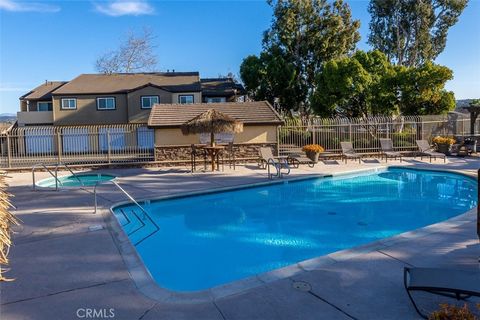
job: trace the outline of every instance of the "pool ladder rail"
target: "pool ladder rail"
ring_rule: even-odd
[[[134,246],[136,246],[149,237],[155,233],[160,230],[159,226],[154,222],[145,208],[136,200],[124,189],[115,181],[111,180],[110,181],[100,182],[97,183],[94,188],[94,213],[97,213],[98,204],[97,197],[97,186],[102,185],[109,183],[113,184],[120,191],[132,202],[141,210],[143,214],[141,218],[136,214],[133,209],[132,212],[140,223],[142,225],[136,229],[132,232],[128,233],[128,237],[146,227],[148,225],[144,222],[147,218],[150,222],[150,225],[154,226],[154,230],[138,241],[134,242]],[[123,210],[120,210],[125,217],[129,224],[130,221],[127,216]]]
[[[54,173],[43,163],[38,163],[32,167],[32,176],[33,188],[34,192],[36,189],[36,182],[35,173],[37,168],[39,167],[43,167],[55,180],[55,191],[59,191],[59,183],[61,186],[62,182],[58,179],[58,169],[62,167],[62,168],[66,168],[79,182],[83,187],[84,185],[82,181],[71,169],[67,164],[57,163],[54,169]]]
[[[289,175],[290,173],[290,167],[287,160],[282,158],[281,158],[276,161],[274,159],[270,158],[269,158],[267,162],[268,178],[271,179],[274,177],[282,178],[285,175]],[[270,169],[271,165],[272,166],[276,169],[276,173],[272,173]],[[282,172],[282,169],[286,169],[286,172]]]

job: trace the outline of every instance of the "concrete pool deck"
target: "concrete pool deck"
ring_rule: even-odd
[[[15,244],[10,253],[11,269],[6,275],[17,280],[1,284],[0,319],[84,319],[89,310],[97,311],[97,319],[287,319],[419,319],[403,288],[403,266],[433,266],[478,269],[479,245],[473,213],[466,214],[455,221],[427,228],[411,237],[407,233],[393,241],[384,241],[381,246],[365,246],[349,254],[335,255],[320,258],[321,263],[302,266],[302,272],[292,272],[292,268],[280,269],[281,277],[266,279],[259,285],[238,293],[221,295],[207,302],[162,302],[147,297],[138,289],[102,216],[93,212],[93,196],[89,190],[47,191],[31,191],[31,173],[9,173],[10,192],[14,194],[13,203],[17,208],[14,212],[23,222],[14,237]],[[118,175],[120,184],[136,198],[152,198],[180,193],[222,188],[267,181],[266,172],[253,165],[238,166],[236,171],[225,168],[225,172],[189,173],[187,168],[105,169],[99,172]],[[361,169],[381,167],[386,163],[371,162],[364,164],[320,164],[313,169],[306,166],[292,170],[291,178],[316,174],[329,174]],[[404,161],[402,165],[424,168],[457,170],[474,175],[480,163],[477,158],[453,159],[444,166],[443,160],[432,163],[411,159]],[[104,209],[118,202],[125,201],[125,197],[111,186],[101,186],[99,204]],[[418,295],[420,304],[430,308],[447,299],[426,295]],[[47,173],[38,173],[38,179],[49,177]],[[400,165],[399,161],[389,161],[388,165]]]

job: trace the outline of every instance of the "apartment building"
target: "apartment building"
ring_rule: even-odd
[[[230,102],[241,100],[245,92],[244,88],[229,78],[200,79],[198,72],[168,72],[164,73],[97,74],[82,74],[70,81],[47,81],[24,95],[20,99],[20,110],[17,115],[17,126],[25,126],[52,125],[56,126],[105,125],[140,123],[147,123],[150,111],[154,104],[184,104]]]

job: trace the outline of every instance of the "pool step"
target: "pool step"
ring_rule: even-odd
[[[119,212],[121,213],[116,216],[127,235],[129,235],[139,230],[145,226],[145,223],[142,221],[140,216],[131,210],[121,209],[120,208]]]
[[[119,221],[127,234],[131,241],[135,246],[142,242],[149,237],[158,231],[159,229],[158,225],[153,221],[149,215],[139,210],[133,209],[128,210],[120,209]]]

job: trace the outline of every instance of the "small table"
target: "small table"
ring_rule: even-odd
[[[215,159],[220,152],[226,148],[223,146],[205,146],[201,148],[204,149],[208,154],[211,158],[212,164],[212,171],[215,171]],[[219,165],[217,162],[217,170],[219,170]]]

